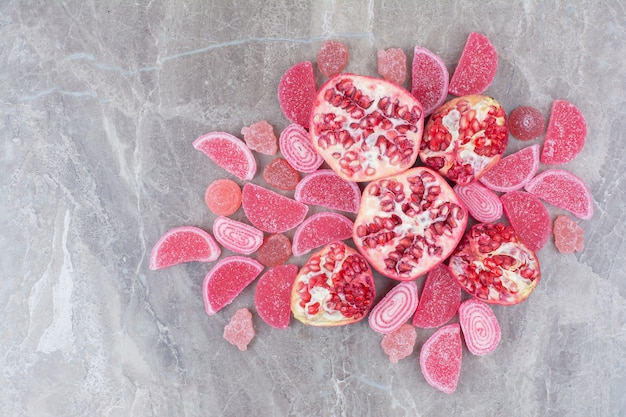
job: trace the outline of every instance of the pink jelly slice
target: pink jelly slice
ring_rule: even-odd
[[[590,219],[593,215],[593,199],[590,191],[582,179],[567,171],[558,169],[551,169],[543,172],[534,177],[525,187],[526,190],[552,205],[568,210],[577,217],[583,219]]]
[[[242,192],[242,207],[247,217],[252,224],[263,231],[271,233],[281,233],[289,230],[300,224],[305,219],[309,207],[302,203],[284,196],[265,188],[251,183],[244,184]]]
[[[252,150],[267,155],[275,155],[278,150],[277,139],[272,126],[267,121],[263,120],[241,129],[241,133],[244,137],[244,140],[247,146]]]
[[[252,321],[252,314],[247,308],[241,308],[234,314],[229,323],[225,326],[223,336],[228,342],[238,347],[239,351],[246,351],[248,345],[254,337],[255,333]]]
[[[273,160],[264,168],[263,175],[264,180],[270,185],[275,188],[285,190],[294,190],[299,182],[300,180],[300,175],[289,163],[286,159],[281,158],[277,158]]]
[[[291,312],[290,303],[292,286],[298,273],[298,266],[290,264],[286,264],[272,268],[262,275],[256,285],[254,300],[255,306],[258,314],[265,323],[272,327],[282,329],[288,327],[290,320]]]
[[[446,265],[441,264],[431,270],[427,275],[422,292],[420,296],[420,300],[412,320],[413,325],[422,328],[433,328],[441,326],[450,320],[457,312],[461,299],[461,289],[454,276]]]
[[[508,122],[509,132],[515,137],[520,140],[532,140],[538,138],[544,132],[545,120],[540,110],[530,106],[521,106],[513,110],[509,115]]]
[[[330,40],[322,43],[317,56],[317,64],[320,71],[325,77],[331,77],[341,72],[347,65],[349,56],[348,47],[342,43],[334,40]]]
[[[274,234],[266,237],[263,242],[257,253],[257,260],[262,264],[266,266],[277,266],[283,264],[288,260],[292,253],[291,242],[288,237],[282,234]]]
[[[475,355],[484,355],[490,353],[495,350],[500,341],[501,335],[500,327],[497,318],[489,305],[477,299],[473,298],[465,301],[459,306],[459,319],[464,339],[467,347],[470,352]]]
[[[393,332],[385,334],[381,342],[381,346],[385,352],[389,357],[390,362],[395,364],[400,360],[412,354],[417,337],[416,329],[412,325],[405,323]]]
[[[369,324],[373,331],[384,334],[390,333],[396,330],[410,319],[413,315],[418,305],[418,289],[415,281],[405,281],[397,284],[373,307],[368,317]]]
[[[412,66],[412,85],[411,92],[424,107],[424,114],[428,116],[444,103],[448,93],[449,81],[449,73],[443,60],[437,55],[424,47],[416,46],[414,49],[414,54]]]
[[[306,128],[309,127],[311,113],[316,94],[315,78],[312,63],[308,61],[304,61],[296,64],[287,70],[282,77],[279,83],[278,90],[278,98],[280,106],[286,118],[293,123],[297,123]]]
[[[551,231],[551,219],[546,207],[537,197],[529,193],[522,191],[512,191],[501,196],[504,211],[509,222],[524,244],[532,251],[537,251],[543,247],[550,237]]]
[[[454,190],[461,200],[466,205],[471,216],[480,222],[493,222],[499,219],[503,213],[502,204],[499,197],[492,191],[477,181],[464,185],[458,184],[454,186]]]
[[[460,328],[459,324],[456,323],[440,327],[431,337],[429,337],[422,347],[420,354],[420,368],[427,382],[436,389],[448,394],[452,394],[456,389],[460,373],[462,357],[462,344]]]
[[[228,216],[235,213],[241,205],[241,189],[238,184],[229,179],[223,178],[221,179],[217,179],[208,186],[205,192],[205,202],[207,206],[214,214]]]
[[[250,254],[254,252],[260,247],[263,242],[263,232],[256,228],[247,224],[223,216],[219,216],[214,220],[213,227],[213,234],[218,242],[223,246],[234,252],[242,254]]]
[[[235,297],[241,293],[263,270],[263,266],[256,260],[243,256],[232,256],[223,259],[216,263],[210,271],[206,275],[203,282],[203,297],[205,305],[206,313],[210,315],[214,314],[233,301]]]
[[[568,254],[576,251],[581,252],[584,248],[584,231],[574,220],[567,216],[560,215],[554,220],[553,232],[555,241],[555,245],[559,251],[564,254]]]
[[[391,48],[386,50],[378,50],[377,57],[378,73],[384,78],[398,85],[402,85],[406,79],[407,71],[407,56],[401,48]]]
[[[213,132],[204,135],[195,140],[193,143],[194,148],[202,152],[219,166],[242,180],[250,180],[254,177],[257,167],[256,162],[252,153],[248,147],[238,138],[226,132]]]
[[[480,94],[486,90],[491,84],[495,77],[498,65],[498,59],[496,50],[488,38],[482,34],[474,32],[470,33],[458,64],[451,78],[448,91],[451,95],[460,96],[475,94]]]
[[[331,169],[323,169],[312,173],[303,178],[297,186],[293,197],[298,201],[311,205],[320,206],[332,209],[355,213],[358,212],[361,198],[361,191],[359,187],[356,183],[344,180]]]
[[[564,100],[555,100],[553,103],[547,129],[541,156],[541,162],[545,164],[562,164],[571,161],[575,156],[579,154],[583,147],[585,142],[587,132],[585,119],[580,111],[575,105]]]
[[[512,191],[520,189],[530,181],[536,173],[539,163],[539,145],[532,145],[524,148],[503,158],[499,162],[480,177],[479,181],[489,188],[495,191],[506,192]]]
[[[155,270],[164,268],[178,264],[192,261],[207,262],[215,261],[219,257],[221,252],[220,248],[212,236],[204,230],[191,226],[184,226],[172,229],[165,233],[157,242],[154,246],[151,252],[150,263],[150,269]]]
[[[293,168],[301,172],[310,173],[315,171],[323,164],[324,160],[314,149],[309,134],[305,128],[297,124],[290,124],[281,134],[279,140],[280,151]]]
[[[292,251],[294,256],[299,256],[309,252],[310,250],[338,240],[344,240],[352,237],[353,227],[353,221],[340,214],[332,212],[321,212],[312,215],[298,226],[293,237]]]

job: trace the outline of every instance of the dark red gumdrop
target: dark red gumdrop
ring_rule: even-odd
[[[300,175],[289,163],[286,159],[281,158],[277,158],[273,160],[264,168],[263,175],[264,180],[274,188],[285,190],[294,190],[299,182],[300,180]]]
[[[292,253],[292,246],[289,238],[282,234],[274,234],[266,237],[257,252],[257,260],[263,265],[272,267],[283,264],[288,260]]]
[[[532,140],[541,136],[544,130],[545,122],[543,114],[536,108],[529,106],[522,106],[515,109],[509,114],[508,125],[510,133],[516,138],[520,140]]]

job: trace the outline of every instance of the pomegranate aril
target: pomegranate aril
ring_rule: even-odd
[[[377,55],[378,74],[384,78],[398,85],[402,85],[406,79],[407,65],[407,59],[404,51],[400,48],[392,48],[385,50],[378,50]]]
[[[315,100],[316,90],[315,79],[312,62],[305,61],[296,64],[288,69],[283,75],[279,83],[278,90],[278,100],[281,108],[285,116],[290,122],[299,124],[305,128],[309,129],[310,115]]]
[[[468,349],[473,355],[484,355],[490,353],[495,350],[499,343],[501,335],[500,327],[497,318],[489,306],[485,303],[476,299],[468,299],[459,305],[459,319],[465,342]]]
[[[551,112],[545,137],[541,157],[541,162],[545,164],[563,164],[570,161],[580,153],[585,143],[587,130],[585,118],[580,110],[573,104],[564,100],[555,100],[552,105]]]
[[[213,227],[213,233],[217,241],[223,246],[234,252],[247,255],[256,251],[261,245],[263,241],[263,232],[250,225],[222,216],[219,216],[214,220]]]
[[[509,115],[508,126],[511,134],[517,139],[526,141],[535,139],[541,136],[544,130],[545,120],[540,110],[530,106],[523,106],[515,108]]]
[[[323,164],[324,160],[315,150],[312,145],[309,135],[305,128],[297,124],[290,124],[281,134],[279,140],[280,151],[292,167],[301,172],[308,173],[314,172]]]
[[[535,175],[539,165],[539,145],[531,145],[507,156],[502,159],[480,177],[479,181],[489,188],[495,191],[506,192],[514,191],[523,188]]]
[[[211,132],[200,137],[193,142],[194,148],[202,152],[220,167],[242,180],[250,180],[254,177],[257,168],[256,161],[250,149],[238,138],[226,132]]]
[[[448,90],[450,94],[457,96],[462,96],[483,93],[491,84],[495,77],[498,65],[498,57],[495,48],[487,37],[481,33],[471,32],[468,37],[465,46],[458,64],[451,78]]]
[[[293,239],[292,251],[294,256],[300,256],[307,253],[313,249],[335,241],[348,239],[352,236],[353,222],[349,219],[341,214],[330,212],[321,212],[312,215],[300,224],[296,230]]]
[[[393,332],[405,323],[414,313],[418,305],[418,291],[417,284],[413,281],[400,282],[395,286],[374,306],[369,315],[368,319],[370,327],[376,332],[385,334]]]
[[[247,217],[253,225],[263,231],[271,233],[281,233],[289,230],[295,227],[303,221],[308,211],[308,206],[265,188],[251,183],[244,184],[242,195],[242,203],[243,209]]]
[[[263,265],[272,267],[284,264],[288,260],[292,253],[292,249],[291,242],[288,237],[282,234],[274,234],[268,236],[264,239],[263,243],[259,248],[257,254],[257,260]]]
[[[216,313],[224,307],[229,304],[262,272],[263,266],[257,261],[244,256],[232,256],[223,259],[216,263],[210,271],[206,275],[203,282],[203,297],[207,314],[211,315]]]
[[[241,129],[241,133],[244,137],[244,140],[247,146],[252,150],[267,155],[274,155],[278,152],[277,139],[273,127],[267,121],[263,120]]]
[[[221,254],[221,249],[210,234],[199,228],[191,226],[182,226],[170,230],[163,235],[161,237],[154,246],[151,252],[150,261],[150,269],[154,270],[166,268],[177,264],[195,261],[202,262],[211,262],[216,260]]]
[[[331,77],[341,72],[347,65],[349,56],[348,47],[342,43],[334,40],[330,40],[322,43],[317,56],[317,64],[320,71],[325,77]]]
[[[250,311],[244,307],[235,312],[229,323],[225,326],[223,336],[228,342],[238,347],[239,351],[246,351],[248,345],[254,337],[255,333],[252,321],[252,315]]]
[[[416,46],[414,49],[414,55],[412,65],[412,84],[411,93],[423,104],[425,116],[428,116],[443,104],[448,94],[449,78],[449,73],[443,60],[436,54],[424,47]]]
[[[297,185],[294,196],[295,200],[306,204],[320,206],[332,209],[356,213],[358,209],[361,197],[361,191],[357,184],[351,181],[347,181],[336,174],[333,170],[327,169],[323,169],[314,172],[304,177]]]
[[[593,214],[593,198],[589,189],[586,185],[583,180],[571,172],[559,169],[550,169],[539,174],[526,184],[525,189],[532,194],[549,203],[555,206],[569,211],[578,218],[587,220],[592,218]]]
[[[543,247],[550,237],[551,231],[551,221],[549,213],[543,203],[535,196],[529,193],[522,191],[512,191],[501,196],[504,211],[512,227],[530,250],[537,251]]]
[[[290,321],[291,313],[290,306],[291,292],[298,270],[297,265],[287,264],[274,267],[266,272],[260,277],[255,290],[254,301],[255,307],[259,316],[265,323],[272,327],[282,329],[288,327]]]
[[[452,394],[456,389],[460,373],[462,357],[462,343],[459,324],[455,323],[440,328],[426,340],[421,349],[420,356],[420,367],[423,375],[427,382],[433,387],[447,394]]]
[[[237,183],[229,179],[218,179],[210,184],[205,191],[205,202],[208,208],[216,215],[228,216],[233,214],[238,210],[241,205],[241,189]]]
[[[264,168],[263,175],[264,180],[270,185],[275,188],[283,190],[294,190],[299,182],[300,180],[300,175],[288,162],[288,161],[282,158],[275,158]]]
[[[412,324],[417,327],[424,328],[436,328],[448,322],[457,312],[461,299],[461,288],[456,281],[454,276],[447,266],[443,264],[439,264],[428,273],[425,280],[424,286],[420,295],[420,300],[412,320]]]
[[[555,219],[553,229],[555,244],[560,253],[567,254],[573,253],[575,251],[581,252],[584,248],[584,230],[569,217],[561,215]]]
[[[380,345],[388,356],[391,363],[395,364],[400,360],[412,354],[417,337],[416,329],[411,325],[407,323],[401,325],[398,329],[384,335]]]
[[[502,216],[503,208],[499,196],[478,182],[475,181],[466,185],[461,185],[457,184],[453,189],[466,206],[471,216],[480,222],[492,222],[497,220]]]

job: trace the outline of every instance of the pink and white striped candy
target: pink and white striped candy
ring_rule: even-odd
[[[494,351],[499,343],[501,335],[500,327],[496,317],[491,308],[485,303],[477,299],[468,299],[459,305],[459,318],[462,331],[468,350],[475,355],[484,355]]]
[[[368,318],[370,327],[376,332],[385,334],[390,333],[396,330],[406,322],[414,313],[418,305],[418,291],[417,284],[413,281],[405,281],[398,284],[394,287],[373,307]]]
[[[458,184],[454,186],[454,190],[461,200],[467,207],[470,215],[480,222],[490,223],[499,219],[503,213],[503,207],[499,197],[492,191],[477,181],[464,185]]]
[[[260,247],[263,242],[263,232],[252,226],[223,216],[220,216],[215,219],[213,226],[213,233],[217,241],[225,247],[236,253],[245,254],[250,254],[254,252]]]
[[[310,173],[315,171],[323,164],[324,160],[315,150],[312,145],[308,131],[301,125],[294,123],[283,130],[279,138],[279,146],[282,154],[292,167],[301,172],[306,173]]]

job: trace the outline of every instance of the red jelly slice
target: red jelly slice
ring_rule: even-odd
[[[377,57],[378,73],[384,78],[400,86],[404,83],[407,74],[407,58],[404,52],[401,48],[392,48],[385,50],[379,50],[377,53]]]
[[[221,251],[219,247],[211,235],[203,230],[192,226],[184,226],[169,230],[156,243],[152,250],[150,260],[150,269],[155,270],[164,268],[178,264],[192,261],[207,262],[215,261],[220,255]]]
[[[291,242],[287,236],[280,234],[275,234],[266,237],[262,245],[258,250],[257,259],[260,263],[266,266],[277,266],[283,264],[288,260],[292,253],[291,246]]]
[[[490,353],[495,350],[499,343],[501,335],[500,327],[496,317],[489,305],[474,298],[464,301],[459,308],[459,315],[460,323],[466,345],[469,351],[475,355],[484,355]]]
[[[263,175],[264,180],[270,185],[275,188],[285,190],[294,190],[299,182],[300,180],[300,174],[290,165],[288,161],[282,158],[277,158],[273,160],[264,168]]]
[[[394,286],[372,309],[368,317],[370,327],[375,331],[379,333],[385,334],[393,332],[405,323],[412,317],[418,305],[418,289],[415,281],[405,281]]]
[[[542,248],[549,239],[551,232],[551,220],[548,211],[542,202],[535,196],[529,193],[522,191],[514,191],[502,195],[501,199],[505,213],[511,225],[522,241],[531,250],[535,252]]]
[[[308,132],[301,126],[297,124],[290,124],[281,134],[279,140],[280,151],[292,167],[301,172],[308,173],[314,172],[323,164],[324,160],[314,149]]]
[[[593,215],[593,199],[590,191],[582,179],[567,171],[556,169],[551,169],[543,172],[534,177],[525,187],[526,190],[552,205],[568,210],[577,217],[583,219],[590,219]]]
[[[452,394],[456,389],[460,372],[462,357],[462,343],[459,324],[455,323],[441,327],[423,344],[420,354],[420,364],[421,370],[427,382],[435,388],[447,394]]]
[[[245,254],[250,254],[254,252],[260,247],[263,242],[263,232],[247,224],[222,216],[215,219],[213,226],[213,233],[217,241],[225,247],[236,253]]]
[[[506,192],[512,191],[520,189],[530,181],[536,173],[539,163],[539,145],[533,145],[524,148],[521,150],[511,154],[502,159],[482,176],[479,181],[489,188],[495,191]]]
[[[250,183],[244,185],[242,193],[242,207],[247,217],[254,226],[263,231],[271,233],[282,233],[295,227],[303,221],[308,211],[308,206],[260,186]]]
[[[315,78],[312,63],[308,61],[304,61],[296,64],[287,70],[284,74],[279,83],[278,90],[278,98],[280,106],[286,118],[293,123],[296,123],[308,129],[310,121],[310,117],[316,94]]]
[[[235,213],[239,208],[241,204],[241,189],[237,183],[229,179],[218,179],[208,186],[205,193],[205,201],[208,208],[216,215],[228,216]]]
[[[223,259],[216,263],[210,271],[206,275],[203,282],[203,296],[206,312],[209,315],[215,314],[224,307],[229,304],[260,274],[263,269],[263,265],[253,259],[242,256],[232,256]]]
[[[244,140],[247,146],[252,150],[267,155],[274,155],[278,152],[277,139],[273,127],[267,121],[263,120],[241,129],[241,133],[244,137]]]
[[[317,64],[320,71],[325,77],[331,77],[341,72],[347,65],[349,56],[348,47],[342,43],[334,40],[330,40],[322,43],[317,56]]]
[[[486,90],[491,84],[495,76],[498,65],[498,60],[497,53],[493,45],[485,35],[473,32],[470,33],[458,64],[450,81],[449,89],[449,93],[456,96],[460,96],[476,94],[480,94]]]
[[[492,222],[498,220],[503,214],[502,204],[499,197],[492,191],[478,182],[475,181],[466,185],[461,185],[457,184],[454,188],[454,190],[465,205],[466,205],[470,215],[480,222]]]
[[[337,240],[344,240],[352,237],[353,223],[351,220],[340,214],[332,212],[321,212],[312,215],[307,219],[297,228],[293,238],[292,252],[294,256],[299,256],[309,252],[311,250]]]
[[[299,269],[296,265],[287,264],[278,266],[269,270],[260,277],[255,290],[254,302],[258,314],[265,323],[272,327],[282,329],[288,327],[290,321],[291,313],[290,303],[292,287]]]
[[[510,133],[519,140],[532,140],[538,138],[544,131],[545,122],[542,112],[535,108],[530,106],[522,106],[515,109],[509,114],[508,125]]]
[[[424,107],[424,112],[425,116],[429,115],[442,105],[447,97],[449,84],[449,73],[443,60],[437,55],[424,47],[416,46],[414,49],[414,54],[412,66],[412,93]]]
[[[248,345],[254,337],[255,333],[252,321],[252,314],[248,309],[243,308],[236,311],[229,323],[225,326],[223,336],[228,342],[238,347],[239,351],[246,351]]]
[[[412,325],[422,328],[433,328],[441,326],[450,320],[457,312],[461,299],[461,289],[452,273],[446,265],[441,264],[429,272],[426,278],[422,292],[420,296],[420,300],[412,320]]]
[[[311,205],[320,206],[332,209],[355,213],[358,212],[361,196],[361,191],[359,187],[356,183],[346,180],[337,175],[333,170],[327,169],[323,169],[310,174],[303,178],[297,186],[295,191],[294,198],[298,201]]]
[[[581,112],[575,105],[564,100],[555,100],[553,103],[547,129],[541,156],[541,162],[545,164],[562,164],[571,161],[575,156],[579,154],[584,145],[587,131],[586,126],[586,122]]]
[[[554,222],[553,230],[555,242],[555,245],[559,251],[564,254],[568,254],[576,251],[581,252],[584,248],[584,230],[573,220],[569,216],[557,216]]]
[[[249,148],[241,140],[234,136],[225,132],[213,132],[204,135],[195,140],[193,143],[194,148],[202,152],[219,166],[242,180],[250,180],[254,177],[257,167],[255,159]]]
[[[381,346],[386,354],[388,355],[391,363],[395,364],[400,360],[412,354],[417,337],[416,329],[408,323],[401,326],[393,332],[385,334],[381,342]]]

